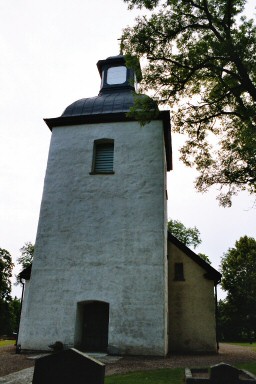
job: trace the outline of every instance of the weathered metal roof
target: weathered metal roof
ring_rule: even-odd
[[[112,113],[125,112],[129,112],[130,107],[132,107],[134,103],[134,97],[133,92],[129,91],[122,92],[108,93],[101,94],[97,96],[89,98],[84,98],[76,101],[67,107],[61,116],[63,117],[70,116],[93,115],[97,114]]]

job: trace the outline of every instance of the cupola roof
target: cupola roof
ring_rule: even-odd
[[[134,70],[126,66],[125,56],[121,55],[108,57],[107,59],[98,61],[97,66],[101,79],[101,87],[98,96],[77,100],[66,108],[61,116],[63,117],[74,116],[80,116],[101,114],[110,113],[118,113],[129,112],[130,108],[134,105],[134,95],[136,84],[136,75]],[[139,65],[137,71],[140,80],[141,72]],[[138,97],[145,97],[143,94]]]
[[[84,98],[76,101],[67,107],[63,113],[61,117],[70,116],[76,116],[89,115],[110,113],[127,112],[129,111],[130,107],[132,107],[134,103],[134,94],[130,91],[126,91],[124,92],[120,92],[99,94],[98,96],[89,98]]]

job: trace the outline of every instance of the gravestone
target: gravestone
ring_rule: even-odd
[[[240,382],[239,379],[240,370],[227,364],[222,363],[211,367],[210,374],[210,382],[215,384],[226,384],[228,383],[237,384]]]
[[[251,384],[256,383],[256,377],[249,372],[235,368],[230,365],[223,363],[221,363],[211,367],[210,372],[206,369],[202,368],[191,369],[187,368],[185,370],[185,383],[188,384],[240,384],[238,383],[245,384]]]
[[[72,348],[73,349],[66,350],[39,358],[35,362],[35,369],[32,383],[35,384],[104,384],[105,368],[104,364],[77,350]]]

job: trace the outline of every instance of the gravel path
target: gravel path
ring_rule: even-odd
[[[256,361],[256,352],[252,349],[248,347],[243,347],[227,344],[220,344],[220,350],[218,355],[172,355],[165,358],[149,357],[124,357],[118,360],[110,357],[109,361],[106,364],[106,375],[130,372],[140,370],[148,370],[161,368],[194,367],[204,367],[213,365],[222,362],[228,363],[234,365],[237,363]],[[33,375],[33,360],[29,360],[26,355],[15,355],[15,351],[13,347],[0,348],[0,384],[31,384]]]
[[[129,372],[139,370],[145,370],[161,368],[198,367],[207,367],[218,363],[223,362],[233,365],[237,363],[256,361],[256,351],[248,347],[243,347],[222,343],[220,346],[219,354],[213,355],[173,355],[163,358],[125,357],[117,362],[106,366],[106,374],[109,375],[119,373]]]
[[[0,350],[0,377],[20,370],[34,366],[34,361],[29,360],[26,355],[21,354],[19,355],[15,353],[15,346],[9,346],[7,347],[1,347]]]

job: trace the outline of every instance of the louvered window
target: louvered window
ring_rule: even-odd
[[[91,173],[104,173],[102,174],[111,173],[115,173],[113,172],[114,152],[114,144],[113,140],[97,140],[99,141],[95,141],[94,148],[94,159],[93,172]]]

